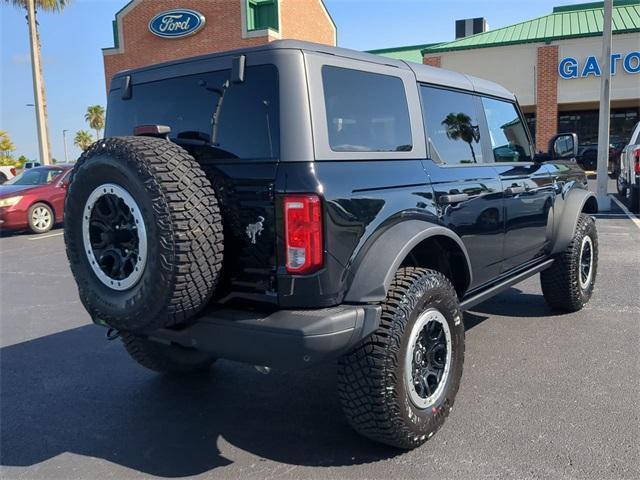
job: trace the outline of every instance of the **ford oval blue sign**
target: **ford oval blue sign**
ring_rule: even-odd
[[[205,17],[200,13],[196,11],[187,9],[175,9],[162,12],[155,16],[149,23],[149,30],[154,34],[160,37],[167,38],[178,38],[193,35],[203,27],[205,23]]]

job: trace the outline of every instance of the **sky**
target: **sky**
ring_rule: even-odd
[[[95,104],[107,105],[101,48],[113,46],[112,21],[116,12],[126,4],[127,0],[73,0],[62,14],[38,14],[42,45],[42,55],[49,116],[49,131],[53,157],[60,161],[64,161],[63,130],[67,130],[68,157],[71,161],[79,156],[80,150],[73,145],[73,138],[78,130],[90,130],[83,117],[87,106]],[[339,46],[362,50],[453,40],[455,35],[455,20],[463,18],[486,17],[491,30],[550,13],[555,5],[586,3],[582,0],[437,0],[325,0],[325,4],[337,25]],[[24,11],[6,4],[6,0],[0,0],[0,130],[7,130],[16,146],[15,156],[24,155],[32,160],[38,157],[35,114],[34,108],[25,105],[34,102],[27,26]]]

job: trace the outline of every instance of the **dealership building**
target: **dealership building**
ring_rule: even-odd
[[[460,20],[455,25],[456,40],[370,51],[377,54],[449,69],[496,81],[516,94],[539,148],[544,150],[551,136],[559,132],[577,132],[582,143],[596,142],[600,91],[603,11],[603,2],[556,7],[548,15],[489,31],[485,19]],[[120,70],[196,55],[256,45],[283,38],[292,38],[334,45],[338,42],[336,26],[322,0],[133,0],[117,13],[113,22],[114,46],[103,50],[107,86],[112,75]],[[640,0],[614,0],[611,96],[611,140],[628,138],[634,125],[640,118]]]

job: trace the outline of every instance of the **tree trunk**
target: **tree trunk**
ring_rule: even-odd
[[[469,144],[473,160],[474,163],[477,163],[475,152],[473,148],[472,143],[469,142]]]
[[[50,138],[49,134],[48,125],[48,117],[46,96],[42,64],[42,59],[39,63],[39,73],[42,80],[41,88],[42,100],[45,121],[44,124],[45,139],[47,146],[48,152],[51,152]],[[37,49],[40,56],[42,51],[38,25],[36,20],[36,27]],[[46,164],[46,160],[44,163]]]

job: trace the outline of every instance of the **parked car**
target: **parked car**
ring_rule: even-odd
[[[25,170],[34,168],[39,167],[41,166],[40,162],[36,162],[28,161],[30,162],[25,162],[23,168]]]
[[[141,365],[162,372],[185,372],[207,369],[219,357],[265,367],[297,368],[338,359],[338,394],[348,421],[358,432],[374,440],[405,449],[418,447],[439,429],[452,409],[462,376],[465,335],[462,312],[525,279],[539,273],[544,297],[553,310],[578,311],[591,299],[597,272],[598,242],[593,213],[597,211],[596,197],[588,191],[585,172],[575,163],[577,135],[560,133],[551,143],[547,161],[535,161],[532,140],[513,93],[494,83],[441,69],[323,45],[286,40],[244,50],[208,55],[119,73],[110,81],[105,138],[91,146],[76,163],[66,203],[65,222],[66,251],[82,302],[95,323],[118,331],[130,356]]]
[[[624,197],[628,198],[631,210],[635,212],[640,212],[640,121],[635,126],[629,142],[622,151],[620,158],[620,172],[617,179],[617,188],[619,193]]]
[[[34,233],[44,233],[48,231],[57,223],[62,221],[64,213],[64,202],[72,166],[53,166],[37,167],[27,170],[0,186],[0,230],[23,230],[28,228]]]
[[[16,168],[13,166],[0,166],[0,184],[4,184],[7,180],[9,180],[16,176]]]
[[[578,148],[577,162],[587,171],[593,171],[597,170],[597,163],[598,147],[597,143],[581,144]],[[616,171],[617,160],[622,147],[620,141],[616,141],[615,143],[610,143],[609,147],[608,162],[608,171],[615,175]]]

